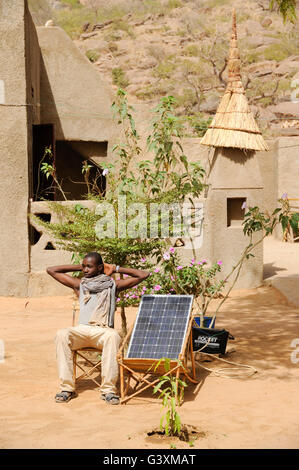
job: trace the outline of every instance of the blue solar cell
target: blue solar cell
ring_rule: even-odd
[[[181,352],[190,316],[193,300],[193,295],[175,295],[171,296],[165,295],[146,295],[142,297],[126,357],[129,358],[149,358],[159,359],[163,357],[168,357],[176,360]]]

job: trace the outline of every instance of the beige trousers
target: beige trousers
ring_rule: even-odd
[[[120,337],[115,329],[107,327],[102,327],[82,324],[80,325],[58,330],[55,339],[57,360],[61,391],[75,391],[75,386],[73,376],[73,355],[72,350],[80,349],[86,347],[93,347],[102,350],[101,371],[102,378],[101,389],[101,393],[105,394],[110,393],[117,393],[116,385],[118,378],[118,371],[117,354],[120,342]]]

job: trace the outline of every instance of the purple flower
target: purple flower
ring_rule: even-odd
[[[163,256],[164,260],[169,260],[170,258],[170,254],[168,253],[164,253]]]
[[[138,297],[134,294],[130,297],[132,298],[136,298]]]
[[[203,261],[202,259],[202,264],[206,264],[207,262],[207,260],[205,258]]]
[[[154,272],[157,273],[161,270],[159,268],[155,268]]]
[[[192,260],[191,258],[191,265],[193,265],[195,261],[194,257]]]
[[[287,199],[288,197],[287,193],[283,193],[283,196],[282,194],[281,199]]]
[[[117,302],[118,302],[122,299],[119,298],[117,298]]]
[[[170,277],[173,282],[174,280],[174,276],[171,275]]]
[[[217,263],[220,267],[222,265],[222,261],[217,261]]]
[[[183,266],[180,265],[179,267],[178,265],[176,269],[179,270],[183,269]]]
[[[155,285],[154,288],[155,291],[159,291],[161,288],[161,286],[159,285]]]
[[[199,260],[198,265],[202,265],[203,263],[204,262],[200,261]]]
[[[143,263],[146,262],[146,258],[141,258],[141,262]]]
[[[247,206],[247,205],[246,201],[244,201],[241,207],[242,210],[245,210]]]
[[[175,252],[175,248],[171,247],[169,250],[169,252],[174,253]]]

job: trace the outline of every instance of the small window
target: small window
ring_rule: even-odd
[[[243,207],[244,203],[246,203],[246,198],[228,198],[227,201],[227,227],[230,227],[241,226],[244,219],[244,217],[245,211]]]

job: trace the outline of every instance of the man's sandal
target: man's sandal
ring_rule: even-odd
[[[119,397],[116,395],[112,393],[107,393],[109,394],[102,394],[101,397],[107,403],[113,405],[118,405],[120,402]]]
[[[69,401],[77,396],[76,392],[73,392],[63,391],[61,392],[56,394],[55,399],[56,402],[59,403],[65,403]]]

